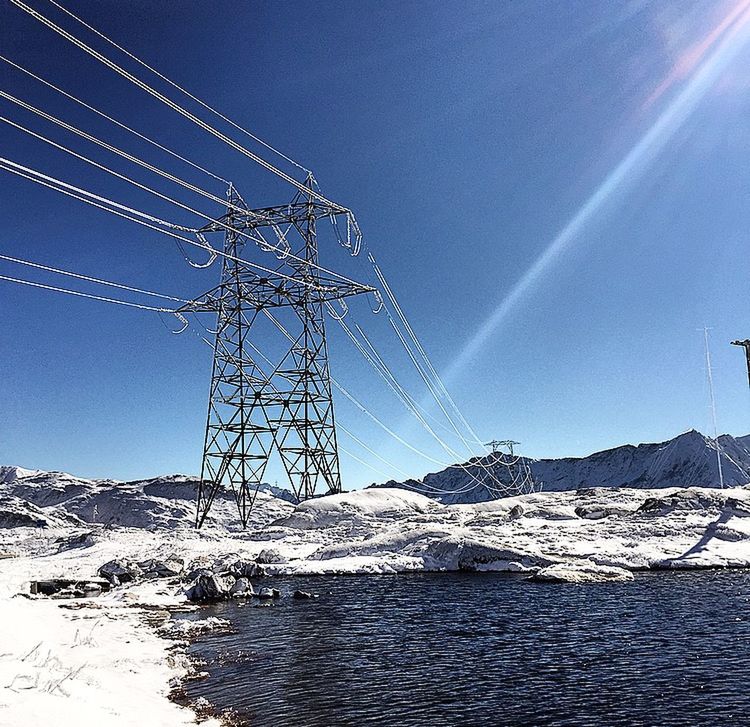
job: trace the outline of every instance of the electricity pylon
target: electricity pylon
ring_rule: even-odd
[[[374,288],[321,273],[318,264],[317,221],[349,213],[341,208],[321,203],[300,191],[289,205],[250,210],[230,185],[226,215],[199,231],[204,238],[217,233],[224,235],[222,272],[219,285],[181,308],[181,312],[215,312],[217,316],[213,365],[195,526],[202,526],[218,493],[228,489],[234,493],[243,527],[247,526],[248,518],[272,451],[277,450],[297,499],[310,498],[324,487],[329,494],[342,491],[323,308],[332,301],[362,293],[374,292]],[[267,273],[258,273],[242,259],[247,245],[267,248],[289,245],[282,253],[283,262]],[[264,343],[259,332],[270,323],[285,337],[275,363],[258,347]],[[293,322],[285,326],[276,316],[285,309]],[[268,244],[262,232],[273,233],[273,245]]]
[[[750,384],[750,340],[746,339],[744,340],[736,340],[731,342],[731,345],[740,346],[744,348],[746,359],[748,377],[748,381]]]
[[[494,439],[484,445],[492,449],[492,454],[496,457],[491,466],[500,465],[506,468],[508,472],[509,482],[514,494],[524,494],[533,492],[540,488],[537,484],[528,461],[524,456],[515,456],[514,447],[521,444],[514,440],[500,440]]]

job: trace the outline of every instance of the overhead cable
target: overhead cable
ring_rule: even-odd
[[[111,168],[71,149],[6,117],[0,116],[0,122],[3,122],[84,162],[180,208],[219,226],[224,229],[251,240],[255,243],[282,252],[288,257],[295,259],[307,266],[318,270],[353,285],[360,285],[357,282],[343,275],[318,264],[292,254],[282,249],[273,246],[262,238],[260,240],[245,232],[232,227],[228,224],[196,209]],[[199,232],[193,228],[183,228],[195,232]],[[225,204],[224,200],[220,200],[221,204]],[[211,194],[205,191],[206,196]]]
[[[131,286],[73,272],[3,254],[0,254],[0,259],[10,262],[74,278],[79,279],[98,284],[150,296],[183,303],[187,303],[191,301],[180,298],[151,291]]]
[[[229,181],[208,170],[138,131],[121,122],[48,81],[6,57],[0,54],[0,60],[15,68],[67,98],[137,137],[164,152],[222,183],[229,185]]]
[[[185,95],[221,119],[302,171],[308,174],[312,173],[311,171],[246,129],[241,126],[154,68],[114,41],[103,33],[86,22],[66,8],[54,0],[48,0],[56,7],[136,62]]]
[[[279,169],[269,162],[216,129],[148,84],[141,80],[52,21],[20,0],[9,0],[16,6],[93,57],[178,113],[236,150],[286,181],[303,192],[323,203],[346,213],[347,209],[333,202],[318,192],[311,189],[288,174]]]
[[[166,313],[176,313],[175,309],[169,308],[151,306],[98,295],[92,294],[26,280],[4,275],[0,275],[0,280],[3,280],[20,284],[81,297],[124,306],[145,310]]]

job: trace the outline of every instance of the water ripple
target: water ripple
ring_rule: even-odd
[[[402,576],[299,578],[273,584],[289,592],[298,588],[322,594],[316,601],[283,600],[273,607],[242,607],[227,603],[209,610],[231,620],[238,633],[202,637],[190,650],[207,661],[210,678],[187,686],[190,697],[204,696],[220,710],[232,709],[245,725],[324,727],[377,725],[491,727],[694,727],[698,725],[750,725],[750,697],[745,678],[750,657],[750,573],[718,572],[640,574],[634,582],[585,585],[534,584],[501,574],[418,574]]]

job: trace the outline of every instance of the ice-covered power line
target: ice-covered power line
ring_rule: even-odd
[[[407,409],[433,438],[452,456],[457,456],[456,452],[440,438],[421,413],[412,403],[410,397],[403,387],[397,380],[388,366],[380,363],[373,357],[359,340],[345,321],[334,316],[334,317],[360,353],[385,382]]]
[[[159,307],[142,304],[84,292],[17,278],[0,274],[0,280],[66,294],[79,297],[145,310],[163,313],[175,313],[177,312],[174,308]]]
[[[231,182],[227,180],[163,145],[153,139],[98,109],[50,82],[10,59],[0,54],[0,60],[32,78],[86,109],[171,156],[218,181],[227,185]]]
[[[365,442],[351,431],[343,425],[339,423],[338,426],[340,430],[360,446],[383,463],[397,471],[401,476],[408,477],[408,474],[378,453]]]
[[[270,144],[240,125],[169,78],[165,75],[89,24],[59,3],[54,0],[49,0],[52,4],[92,32],[123,53],[131,59],[154,74],[161,79],[219,118],[264,147],[307,174],[311,174],[311,171]]]
[[[300,191],[329,206],[336,208],[344,214],[347,209],[333,202],[288,174],[218,130],[125,69],[113,61],[20,0],[9,0],[16,6],[100,62],[201,128],[295,187]]]
[[[74,272],[4,254],[0,254],[0,259],[9,262],[81,280],[93,283],[159,298],[175,302],[188,303],[188,300],[132,286]]]
[[[358,284],[354,280],[314,262],[305,260],[269,243],[263,238],[257,238],[242,230],[234,230],[226,222],[219,220],[151,187],[113,169],[41,134],[32,130],[27,127],[4,116],[0,116],[0,121],[9,125],[39,140],[127,183],[160,199],[195,215],[228,231],[232,231],[242,237],[252,241],[263,249],[282,253],[286,257],[294,259],[307,266],[318,270],[349,284]],[[198,233],[199,229],[182,226],[181,229]],[[202,194],[211,197],[210,193],[203,191]],[[223,200],[216,198],[220,203],[224,204]],[[193,188],[188,183],[184,183],[189,188]],[[163,176],[172,177],[165,172]]]
[[[370,463],[356,455],[339,444],[337,449],[356,461],[365,466],[380,476],[387,479],[389,475],[380,469],[376,467]]]
[[[420,404],[413,395],[408,394],[411,404],[415,407],[436,426],[451,436],[455,436],[455,431],[450,427]],[[355,320],[354,326],[368,350],[382,368],[386,368],[386,365],[381,355],[371,342],[370,338],[365,332],[359,324]]]
[[[397,380],[388,366],[383,361],[382,366],[372,357],[343,320],[336,318],[339,323],[355,346],[367,361],[386,382],[387,384],[409,411],[425,429],[450,456],[460,460],[460,455],[441,438],[429,424],[416,407],[412,405],[409,395]],[[501,485],[492,471],[480,460],[479,467],[491,481]],[[451,466],[461,469],[467,473],[471,479],[478,482],[477,478],[473,474],[465,465],[457,464]]]
[[[197,232],[197,230],[169,222],[70,184],[7,159],[0,157],[0,169],[16,175],[115,215],[163,234],[177,240],[208,252],[212,255],[230,259],[240,264],[291,281],[295,279],[290,276],[246,259],[230,255],[214,248],[210,244],[185,237],[174,231]],[[300,284],[315,289],[319,288],[317,284],[300,280]]]
[[[225,206],[227,201],[201,188],[155,166],[99,138],[12,95],[0,89],[0,97],[88,141],[108,151],[193,192]],[[27,129],[19,124],[15,127],[28,133]]]
[[[469,433],[477,444],[484,446],[477,434],[465,418],[436,370],[408,320],[401,306],[384,275],[373,254],[368,251],[368,258],[378,281],[391,303],[396,313],[414,344],[427,369],[432,376],[434,384],[456,414]],[[397,330],[396,324],[388,311],[388,316],[395,330]],[[402,342],[408,350],[408,346],[404,340]]]

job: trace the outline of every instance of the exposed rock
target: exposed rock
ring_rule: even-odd
[[[250,597],[256,594],[255,593],[253,587],[248,578],[240,577],[235,582],[229,590],[229,597],[234,598]]]
[[[689,510],[705,510],[713,508],[720,509],[729,504],[727,496],[720,490],[716,491],[698,490],[686,488],[664,496],[647,498],[639,508],[637,512],[650,513],[660,515],[668,514],[674,511]]]
[[[233,574],[237,577],[254,578],[264,577],[265,573],[265,569],[258,562],[247,560],[236,560],[226,569]]]
[[[203,567],[193,569],[184,576],[185,581],[192,582],[197,580],[201,576],[208,576],[213,575],[213,571],[211,569]]]
[[[318,594],[312,594],[312,593],[300,590],[294,590],[292,598],[299,600],[304,600],[318,598]]]
[[[449,570],[476,571],[483,570],[516,570],[521,571],[536,567],[551,565],[556,561],[530,549],[526,551],[488,545],[476,540],[451,537],[428,543],[422,554],[428,568],[440,564]]]
[[[287,558],[281,554],[279,550],[274,548],[268,548],[261,551],[256,558],[257,563],[262,564],[282,564],[288,562]]]
[[[40,581],[32,581],[30,585],[30,594],[41,595],[56,597],[90,597],[99,595],[104,591],[110,590],[110,582],[107,580],[93,580],[83,581],[67,579],[51,579]]]
[[[209,575],[202,575],[184,592],[189,601],[200,602],[204,602],[222,600],[228,598],[232,587],[235,583],[234,577],[230,575],[220,575],[213,574]]]
[[[123,583],[130,582],[141,576],[143,573],[142,569],[135,563],[123,560],[112,560],[100,567],[97,573],[102,577],[108,580],[112,585],[117,586]]]
[[[46,528],[49,524],[46,518],[18,510],[6,508],[0,509],[0,528],[32,527],[35,528]]]
[[[92,532],[84,532],[79,534],[75,534],[65,537],[58,538],[55,542],[58,543],[58,552],[61,552],[77,548],[84,548],[93,546],[95,543],[95,539]]]
[[[156,574],[155,577],[174,577],[180,575],[184,570],[184,560],[175,556],[171,556],[165,560],[152,559],[138,563],[139,566],[148,576],[153,573]]]
[[[257,595],[261,599],[265,600],[270,599],[279,599],[281,594],[279,590],[267,587],[263,587],[265,588],[261,588]]]

